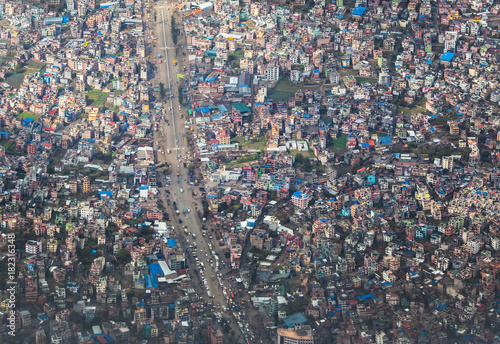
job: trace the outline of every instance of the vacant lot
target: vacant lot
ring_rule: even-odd
[[[344,151],[346,150],[347,136],[345,135],[341,135],[336,139],[332,140],[329,146],[331,149],[332,147],[334,151]]]
[[[373,78],[363,77],[356,77],[357,82],[360,84],[368,83],[371,84],[377,83],[377,79]]]
[[[297,84],[292,83],[289,79],[285,79],[280,80],[274,89],[269,92],[268,97],[276,101],[287,101],[291,97],[293,97],[298,90],[304,88],[304,86]]]
[[[294,157],[298,154],[301,154],[303,157],[308,158],[315,158],[315,157],[314,153],[312,149],[307,150],[309,151],[290,150],[289,149],[289,154]]]
[[[14,141],[4,140],[6,141],[1,141],[0,144],[1,145],[5,148],[5,152],[9,154],[11,154],[14,152],[15,148],[15,143]]]
[[[99,90],[92,90],[87,92],[87,95],[88,105],[98,106],[102,106],[106,103],[107,97],[107,93]]]
[[[267,142],[267,136],[262,136],[264,137],[260,137],[253,139],[246,140],[244,137],[236,137],[231,139],[231,143],[233,143],[238,142],[240,147],[241,147],[241,150],[257,150],[262,151],[264,148]]]
[[[25,119],[30,118],[34,120],[38,119],[40,116],[30,112],[26,111],[25,111],[18,115],[18,118]]]

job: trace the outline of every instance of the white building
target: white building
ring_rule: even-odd
[[[266,69],[266,79],[270,81],[279,81],[280,73],[279,66],[275,65],[268,65]]]

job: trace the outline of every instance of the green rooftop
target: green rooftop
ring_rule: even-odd
[[[249,107],[244,103],[238,103],[233,105],[233,108],[240,113],[246,113],[251,111]]]

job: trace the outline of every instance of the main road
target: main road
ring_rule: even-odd
[[[231,320],[230,325],[233,329],[238,343],[246,343],[239,328],[235,322],[227,301],[227,295],[231,295],[231,291],[226,289],[226,295],[224,295],[224,285],[220,282],[214,258],[209,247],[208,238],[203,237],[202,222],[196,209],[202,209],[198,199],[193,197],[194,186],[189,184],[190,180],[188,171],[181,160],[192,154],[189,149],[186,137],[185,119],[181,118],[181,106],[178,99],[177,68],[174,64],[175,57],[175,46],[172,40],[171,23],[175,2],[156,5],[157,17],[156,27],[157,35],[157,55],[161,55],[162,63],[159,63],[157,81],[162,82],[170,97],[162,100],[165,114],[158,124],[158,130],[155,134],[155,140],[162,149],[156,151],[159,163],[165,162],[170,166],[171,176],[171,182],[168,188],[163,181],[160,193],[177,233],[184,243],[196,243],[198,260],[204,264],[208,288],[202,283],[200,274],[195,274],[194,269],[200,270],[192,259],[188,272],[194,278],[199,280],[204,299],[208,302],[212,301],[214,305],[220,305],[220,311],[226,318]],[[167,198],[176,202],[181,214],[177,215],[171,202],[166,202]],[[188,227],[189,236],[184,233],[184,226]],[[208,298],[208,291],[210,291],[212,298]],[[183,209],[191,211],[183,214]]]

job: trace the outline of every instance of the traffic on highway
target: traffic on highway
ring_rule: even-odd
[[[155,133],[156,151],[159,164],[167,163],[169,167],[169,173],[164,173],[161,177],[163,181],[160,193],[170,219],[170,224],[175,227],[178,241],[185,250],[187,261],[187,272],[194,281],[199,296],[218,318],[226,320],[238,339],[237,343],[252,342],[254,336],[248,326],[243,309],[234,305],[234,292],[238,288],[235,276],[228,277],[232,272],[213,235],[213,229],[207,221],[202,216],[201,196],[203,196],[202,188],[194,184],[193,177],[185,166],[195,155],[190,149],[186,137],[186,130],[183,118],[181,105],[178,97],[175,78],[179,68],[176,61],[175,49],[169,49],[173,44],[171,34],[171,19],[174,14],[174,4],[161,4],[157,6],[158,19],[156,27],[158,38],[157,42],[158,55],[163,63],[158,64],[158,74],[156,82],[162,82],[170,91],[172,95],[162,99],[163,103],[164,115],[155,117],[158,129]]]

